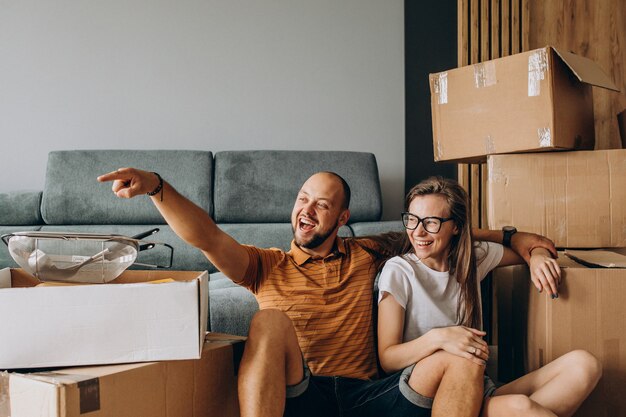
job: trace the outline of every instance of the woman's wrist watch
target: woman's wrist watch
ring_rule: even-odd
[[[502,243],[504,247],[510,248],[511,246],[511,239],[513,235],[517,232],[517,229],[513,226],[505,226],[502,228],[503,234],[503,238]]]

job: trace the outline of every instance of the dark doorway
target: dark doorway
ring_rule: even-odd
[[[434,163],[430,100],[429,73],[444,71],[457,66],[457,0],[422,1],[418,0],[405,0],[405,106],[406,112],[405,167],[405,193],[415,184],[431,175],[439,175],[450,178],[457,178],[457,165],[453,163]]]

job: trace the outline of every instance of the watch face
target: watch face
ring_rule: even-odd
[[[515,232],[517,231],[515,227],[511,226],[505,226],[501,229],[505,232]]]

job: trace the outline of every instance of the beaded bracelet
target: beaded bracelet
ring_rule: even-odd
[[[157,173],[153,172],[158,178],[159,179],[159,183],[157,187],[152,191],[147,193],[148,196],[153,196],[159,193],[160,192],[161,193],[160,198],[161,203],[163,200],[163,180],[161,176]]]

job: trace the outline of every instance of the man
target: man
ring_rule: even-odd
[[[311,176],[300,189],[292,213],[293,239],[289,253],[276,249],[262,249],[240,244],[218,227],[206,212],[181,195],[157,174],[130,168],[124,168],[99,177],[98,181],[113,181],[112,191],[120,198],[148,194],[169,225],[183,240],[199,249],[223,273],[255,294],[261,308],[252,321],[239,375],[239,397],[242,416],[376,416],[380,415],[407,416],[419,415],[425,402],[432,403],[432,416],[477,416],[482,402],[484,365],[442,352],[430,357],[437,377],[429,376],[429,392],[436,392],[434,400],[420,395],[408,381],[421,380],[401,373],[378,379],[373,324],[373,283],[379,263],[394,253],[382,238],[338,238],[338,229],[349,221],[350,188],[338,174],[323,172]],[[526,259],[532,247],[543,246],[553,249],[552,243],[535,235],[517,233],[514,246]],[[477,232],[482,240],[502,241],[502,232]]]

